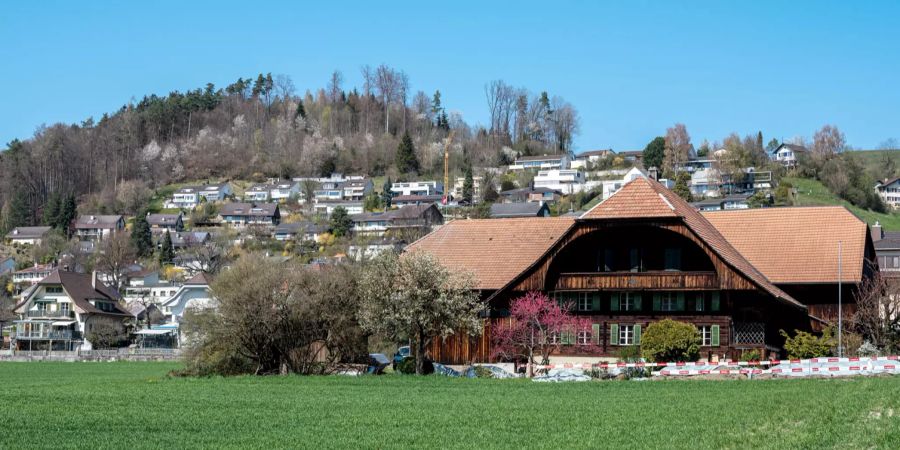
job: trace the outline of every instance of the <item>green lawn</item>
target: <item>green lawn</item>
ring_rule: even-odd
[[[1,363],[0,448],[100,447],[131,448],[239,447],[446,448],[674,447],[709,448],[812,448],[831,447],[900,448],[900,377],[814,380],[707,381],[683,380],[543,384],[522,380],[479,380],[389,375],[378,377],[248,377],[201,379],[166,378],[172,363]]]
[[[794,204],[800,206],[823,205],[841,205],[846,207],[855,215],[869,224],[874,224],[877,219],[882,225],[884,230],[889,231],[900,231],[900,214],[894,213],[883,214],[860,208],[852,205],[848,202],[839,198],[827,189],[823,184],[816,180],[802,178],[788,177],[784,177],[780,182],[790,182],[797,190],[798,194]]]

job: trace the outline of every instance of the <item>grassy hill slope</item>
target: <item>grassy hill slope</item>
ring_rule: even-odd
[[[812,179],[789,177],[783,177],[781,183],[787,182],[791,183],[797,190],[797,196],[795,199],[795,205],[800,206],[831,205],[840,205],[845,207],[862,220],[869,224],[874,224],[877,219],[882,225],[884,230],[889,231],[900,231],[900,214],[894,213],[883,214],[860,208],[852,205],[848,202],[839,198],[831,192],[820,182]]]

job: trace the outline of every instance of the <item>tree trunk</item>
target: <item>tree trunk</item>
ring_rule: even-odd
[[[424,375],[424,365],[425,343],[425,337],[423,332],[421,330],[417,331],[415,346],[415,352],[416,374],[419,375]]]

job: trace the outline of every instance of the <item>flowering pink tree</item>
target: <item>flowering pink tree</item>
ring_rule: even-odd
[[[588,318],[571,315],[572,303],[561,305],[541,292],[530,292],[512,301],[510,307],[510,322],[497,324],[491,331],[492,357],[503,359],[526,359],[528,366],[528,377],[532,376],[536,357],[541,356],[541,364],[547,364],[551,352],[560,350],[561,346],[565,344],[577,345],[582,352],[593,352],[597,350],[591,322]]]

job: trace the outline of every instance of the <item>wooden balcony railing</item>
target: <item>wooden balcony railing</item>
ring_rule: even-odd
[[[26,317],[31,318],[74,318],[74,311],[62,311],[34,310],[30,310],[26,312]]]
[[[555,290],[582,290],[599,289],[622,290],[711,290],[719,289],[718,277],[715,272],[709,271],[680,272],[674,271],[649,271],[647,272],[597,272],[561,273],[555,286]]]

